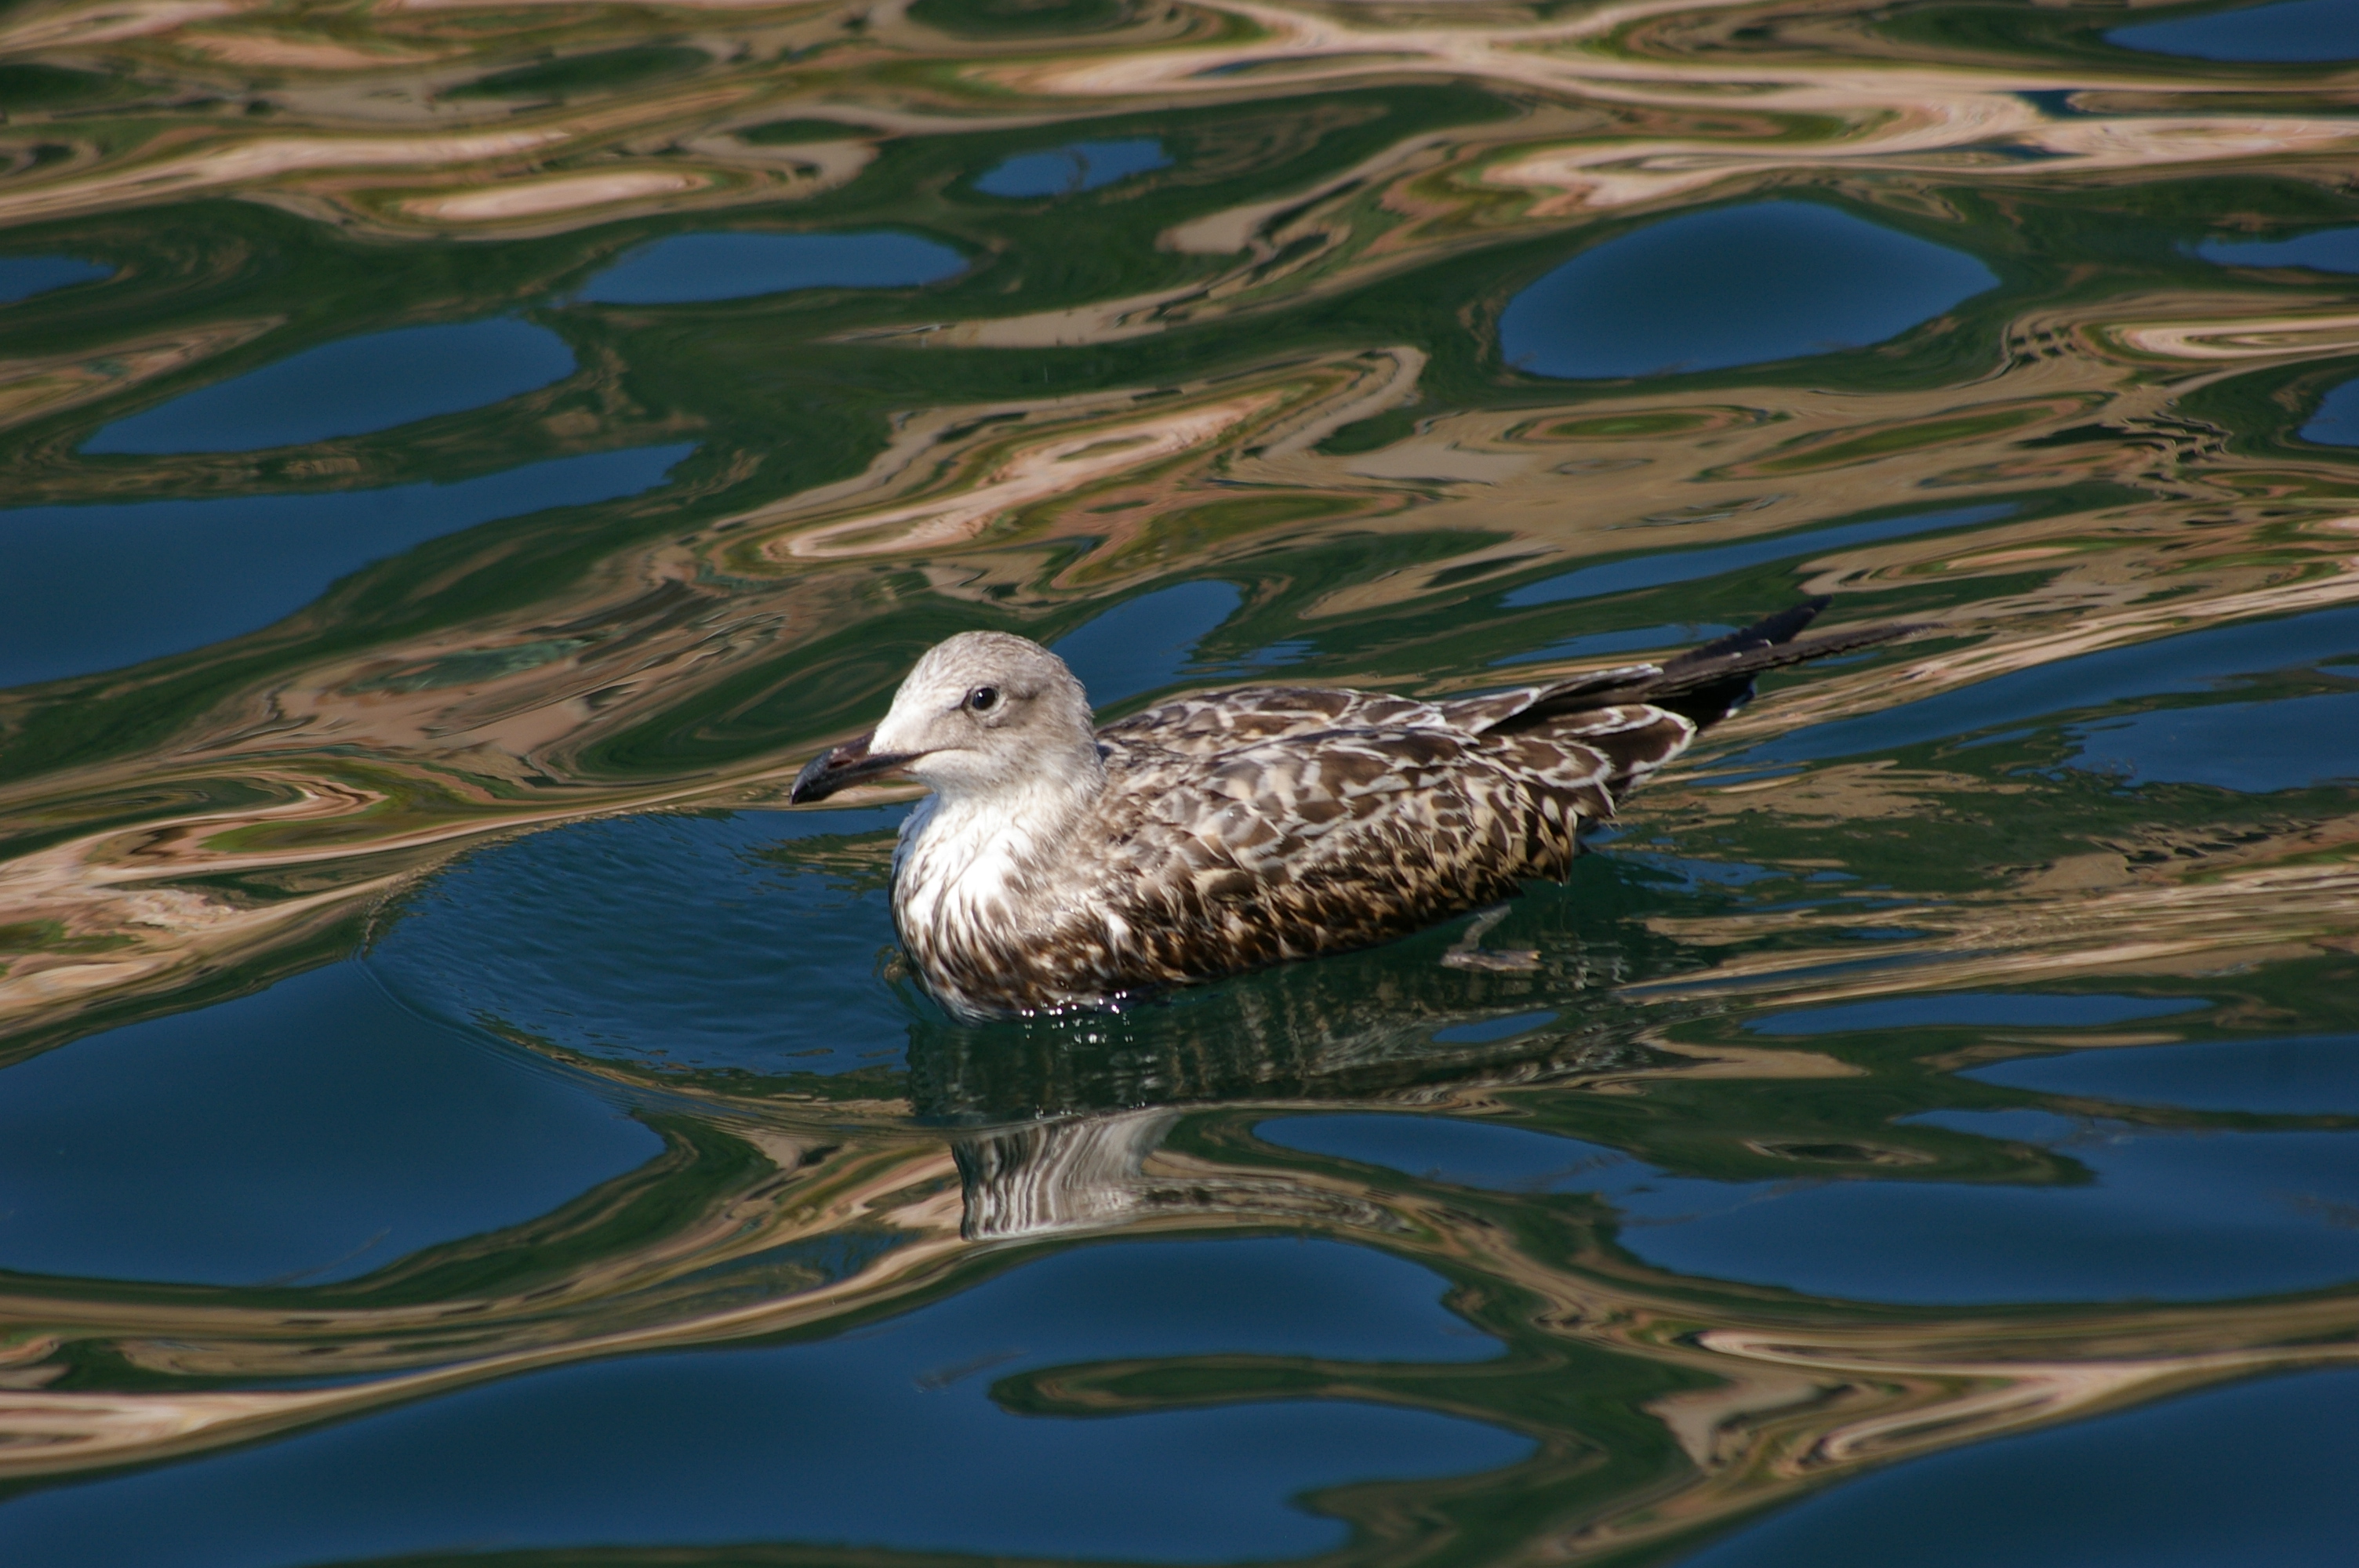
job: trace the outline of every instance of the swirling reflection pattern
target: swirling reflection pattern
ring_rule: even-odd
[[[1925,1563],[2332,1554],[2359,1317],[2359,202],[2343,0],[2142,14],[2075,5],[984,0],[605,7],[419,0],[334,12],[214,0],[55,1],[0,16],[0,1554],[13,1563],[946,1564],[1058,1561],[1786,1562],[1873,1550]],[[1397,946],[1089,1016],[957,1026],[900,973],[883,895],[899,796],[783,809],[797,764],[873,719],[919,649],[973,626],[1056,643],[1114,713],[1186,687],[1277,678],[1451,693],[1540,678],[1706,638],[1804,592],[1937,633],[1765,693],[1551,887]]]

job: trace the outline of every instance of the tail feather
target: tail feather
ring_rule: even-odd
[[[1638,666],[1575,677],[1547,692],[1496,729],[1520,730],[1581,711],[1625,703],[1645,703],[1683,715],[1702,727],[1727,717],[1753,696],[1754,678],[1762,672],[1879,644],[1927,629],[1923,624],[1894,623],[1828,633],[1810,638],[1799,635],[1832,600],[1822,595],[1785,610],[1729,635],[1685,652],[1657,666]]]
[[[1724,637],[1681,653],[1667,662],[1663,667],[1666,674],[1711,663],[1732,655],[1770,646],[1789,643],[1833,602],[1829,595],[1813,596]]]

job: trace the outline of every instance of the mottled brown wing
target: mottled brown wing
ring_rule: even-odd
[[[1603,756],[1610,765],[1604,785],[1614,800],[1690,748],[1701,727],[1684,715],[1643,703],[1630,703],[1565,714],[1531,728],[1484,737],[1488,744],[1504,748],[1527,746],[1569,748],[1578,757]]]
[[[1252,745],[1343,730],[1440,729],[1451,727],[1438,706],[1386,694],[1320,687],[1253,687],[1191,694],[1175,698],[1099,730],[1100,741],[1117,746],[1147,745],[1195,758],[1214,757]]]
[[[1560,703],[1591,691],[1602,692],[1625,687],[1661,674],[1660,668],[1649,663],[1589,672],[1550,686],[1520,687],[1436,703],[1445,726],[1476,734],[1516,717],[1543,701]]]
[[[1527,687],[1437,702],[1340,688],[1274,687],[1242,687],[1192,694],[1173,699],[1100,730],[1100,739],[1114,746],[1147,745],[1198,758],[1214,757],[1249,745],[1347,730],[1440,730],[1473,736],[1526,712],[1542,700],[1558,705],[1586,691],[1623,689],[1662,673],[1657,665],[1636,665],[1591,672],[1554,685]]]
[[[1105,884],[1151,964],[1183,972],[1217,954],[1238,955],[1238,967],[1371,945],[1514,894],[1527,879],[1564,875],[1582,821],[1611,814],[1612,756],[1575,741],[1524,734],[1495,742],[1433,729],[1332,731],[1246,747],[1220,758],[1214,766],[1163,770],[1169,787],[1141,792],[1154,802],[1116,858],[1128,863]]]

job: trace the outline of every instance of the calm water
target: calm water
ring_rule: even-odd
[[[2309,1564],[2335,1558],[2359,1520],[2359,293],[2358,5],[1230,8],[1093,0],[924,0],[897,7],[104,7],[0,15],[0,1560],[36,1565],[936,1568],[968,1563]],[[1393,946],[1082,1018],[956,1026],[907,977],[886,909],[899,792],[783,808],[799,764],[875,719],[914,655],[955,630],[1008,628],[1057,646],[1110,715],[1187,687],[1264,678],[1445,693],[1552,677],[1712,637],[1808,592],[1926,635],[1781,679],[1597,838],[1567,882]]]

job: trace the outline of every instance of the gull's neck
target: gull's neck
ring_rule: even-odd
[[[929,926],[938,919],[1010,918],[1009,905],[1056,858],[1076,823],[1106,787],[1106,768],[1093,737],[1085,748],[1038,757],[1026,773],[984,783],[942,779],[906,822],[895,859],[895,904],[904,920]]]

